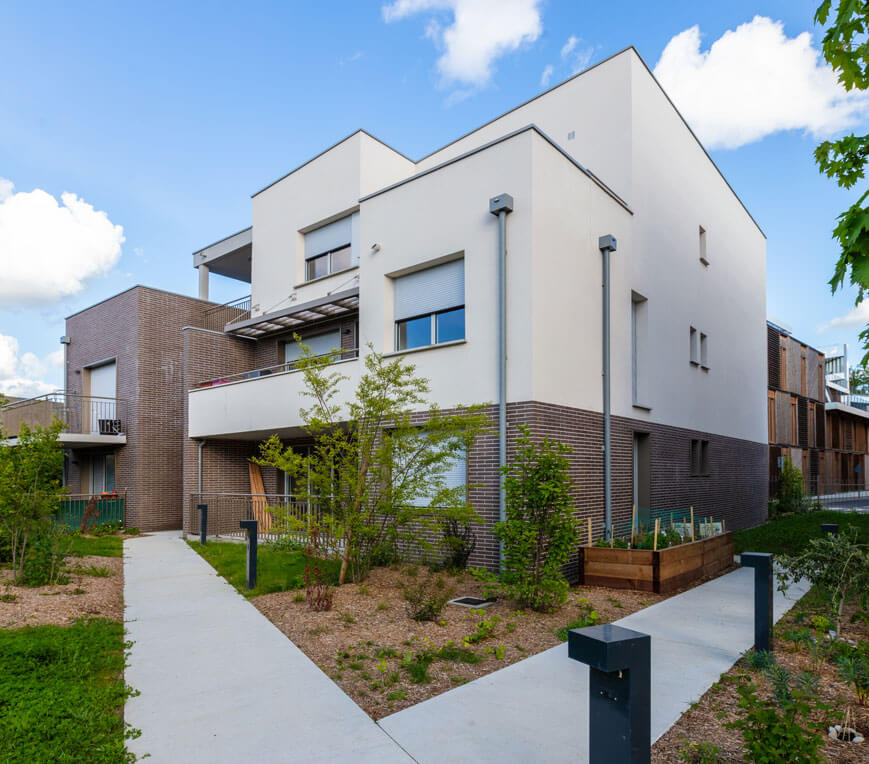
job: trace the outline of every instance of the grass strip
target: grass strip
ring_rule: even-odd
[[[125,642],[123,624],[105,619],[80,620],[71,626],[40,626],[0,630],[0,759],[4,762],[130,762],[136,760],[126,748],[126,740],[138,734],[124,725],[123,704],[131,692],[123,680]]]

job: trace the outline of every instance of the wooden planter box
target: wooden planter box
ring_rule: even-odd
[[[659,593],[669,593],[688,584],[697,579],[718,573],[733,564],[734,547],[732,531],[704,539],[656,551],[586,546],[579,549],[579,584],[639,590]]]

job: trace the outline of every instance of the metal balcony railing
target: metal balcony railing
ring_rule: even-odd
[[[65,425],[64,431],[71,434],[122,435],[126,433],[127,402],[123,399],[94,396],[85,396],[71,393],[55,392],[7,405],[0,409],[0,425],[8,436],[18,436],[22,424],[32,428],[39,426],[44,428],[51,425],[55,417]]]
[[[226,325],[250,318],[251,312],[251,294],[209,309],[203,315],[202,328],[210,330],[223,332]]]
[[[273,374],[294,371],[298,369],[298,361],[291,361],[281,364],[227,375],[199,382],[197,386],[201,388],[209,387],[267,376]],[[335,363],[343,361],[357,359],[359,354],[358,348],[349,348],[335,352]],[[326,353],[313,357],[320,358],[332,355],[332,353]]]

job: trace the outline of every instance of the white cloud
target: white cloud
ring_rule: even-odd
[[[445,26],[438,16],[429,20],[426,27],[426,37],[431,38],[442,53],[436,64],[444,86],[457,84],[479,88],[488,84],[493,74],[495,61],[502,56],[537,40],[542,32],[541,8],[542,0],[394,0],[381,8],[385,22],[397,21],[419,13],[447,14],[453,17]]]
[[[547,65],[541,75],[540,86],[544,87],[548,86],[554,71],[553,65]]]
[[[580,39],[575,36],[571,35],[567,41],[561,49],[560,56],[562,60],[566,60],[567,58],[575,48]]]
[[[852,329],[869,324],[869,299],[857,305],[844,315],[835,318],[819,327],[817,332],[823,332],[832,329]]]
[[[50,301],[82,291],[88,279],[106,274],[119,260],[124,239],[122,227],[111,222],[106,215],[72,193],[63,192],[60,203],[51,195],[41,189],[15,193],[11,181],[0,179],[0,304],[34,304]]]
[[[703,143],[710,148],[735,148],[758,140],[777,131],[798,129],[808,131],[816,138],[829,136],[854,124],[867,107],[866,94],[846,92],[813,44],[808,31],[789,39],[785,34],[782,23],[757,15],[753,20],[725,33],[705,51],[700,50],[701,33],[697,25],[671,38],[653,72]]]
[[[0,393],[10,396],[21,397],[32,397],[48,393],[58,389],[57,385],[44,381],[51,369],[63,368],[63,349],[52,352],[43,360],[31,352],[20,353],[19,343],[15,337],[0,334]]]

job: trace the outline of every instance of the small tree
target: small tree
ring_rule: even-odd
[[[570,499],[571,482],[568,475],[568,461],[565,455],[572,450],[567,446],[546,436],[539,444],[532,441],[529,427],[521,427],[514,460],[502,469],[506,499],[506,520],[495,525],[495,533],[503,544],[503,567],[500,588],[505,594],[536,610],[549,611],[557,609],[567,599],[568,583],[561,572],[575,546],[579,525],[574,517]]]
[[[6,441],[5,434],[0,439],[0,526],[10,543],[12,568],[17,578],[22,576],[29,543],[34,536],[51,528],[51,518],[58,508],[59,502],[65,491],[61,484],[63,457],[62,450],[57,438],[64,425],[56,419],[50,427],[31,429],[23,423],[14,445]]]
[[[778,507],[779,512],[803,512],[806,508],[806,501],[802,471],[795,466],[789,457],[785,457],[784,465],[781,472],[779,485],[777,493]]]
[[[806,548],[797,555],[777,557],[777,561],[781,567],[779,589],[785,592],[791,583],[804,579],[819,587],[829,596],[837,634],[840,632],[844,604],[857,597],[860,610],[865,611],[869,602],[869,545],[858,543],[858,530],[850,526],[837,536],[827,534],[820,538],[810,539]]]
[[[347,403],[341,401],[341,385],[347,378],[329,369],[337,354],[318,358],[296,337],[303,354],[297,363],[306,380],[304,393],[314,404],[300,413],[315,445],[307,455],[284,447],[276,435],[263,443],[256,464],[275,467],[303,480],[300,498],[317,505],[338,531],[342,550],[339,586],[345,582],[349,569],[355,581],[364,578],[380,551],[395,548],[401,539],[425,548],[427,535],[436,534],[443,517],[468,522],[478,518],[468,502],[466,486],[448,487],[444,477],[456,459],[463,459],[478,435],[490,427],[482,406],[460,407],[448,414],[431,405],[419,422],[413,413],[425,408],[429,381],[415,375],[415,367],[400,357],[388,361],[369,346],[363,373],[353,396]]]

